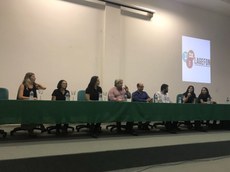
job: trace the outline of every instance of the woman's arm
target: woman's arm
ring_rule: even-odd
[[[52,99],[50,100],[56,100],[56,96],[52,96]]]
[[[35,83],[36,88],[38,89],[45,90],[47,88],[37,83]]]
[[[19,87],[17,97],[19,100],[28,100],[29,98],[30,97],[23,96],[24,91],[24,87],[25,87],[22,83]]]
[[[206,102],[202,99],[200,99],[200,103],[204,104],[206,103],[208,102]]]

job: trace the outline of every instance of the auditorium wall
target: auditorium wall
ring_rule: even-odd
[[[177,94],[185,91],[188,85],[194,85],[196,94],[199,95],[201,87],[205,86],[209,88],[212,97],[218,102],[223,103],[230,94],[229,92],[230,84],[229,76],[230,70],[229,48],[230,42],[230,17],[211,11],[166,0],[131,0],[127,0],[124,2],[135,4],[156,10],[156,13],[150,21],[138,18],[133,16],[122,14],[120,9],[116,6],[107,4],[106,7],[95,5],[88,5],[79,0],[70,0],[75,3],[56,0],[22,0],[18,1],[12,0],[0,1],[0,87],[5,87],[9,89],[11,100],[16,98],[17,90],[26,72],[32,71],[36,74],[37,82],[46,86],[47,88],[42,95],[43,99],[50,99],[52,91],[56,88],[57,82],[61,79],[67,80],[69,90],[76,90],[85,89],[89,81],[91,76],[96,75],[100,77],[102,89],[107,92],[113,85],[115,79],[120,78],[124,79],[124,83],[129,87],[131,92],[136,90],[136,82],[143,82],[145,86],[145,90],[152,96],[154,92],[159,91],[161,83],[167,83],[169,86],[169,93],[173,102]],[[211,40],[211,84],[207,84],[182,82],[181,51],[182,35]]]

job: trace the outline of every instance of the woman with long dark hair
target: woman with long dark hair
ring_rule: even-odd
[[[67,89],[67,82],[64,80],[60,80],[57,85],[57,89],[54,90],[52,94],[52,100],[56,100],[58,101],[65,100],[67,99],[65,98],[70,96],[70,92]],[[51,131],[52,129],[56,129],[56,133],[59,134],[60,132],[67,133],[67,130],[69,126],[67,125],[69,124],[56,124],[56,127],[51,127]],[[49,129],[48,127],[48,131],[49,133]]]
[[[209,104],[213,103],[211,100],[211,95],[210,97],[209,90],[205,87],[204,86],[201,90],[201,92],[199,96],[198,97],[198,103],[201,103],[206,104],[211,103]]]
[[[194,86],[190,85],[190,87],[189,85],[185,93],[183,93],[183,102],[186,103],[195,103],[196,99],[196,95],[194,91]]]
[[[87,88],[86,89],[86,94],[85,94],[87,102],[88,101],[98,101],[99,99],[100,94],[102,94],[102,88],[98,85],[100,85],[100,81],[98,76],[95,76],[91,77],[91,78]],[[101,132],[101,127],[100,125],[102,124],[98,123],[91,123],[89,124],[90,126],[90,135],[93,137],[98,137],[100,130]]]
[[[190,85],[190,87],[189,85],[185,93],[183,93],[183,103],[195,103],[196,101],[196,95],[194,91],[194,86]],[[191,121],[186,121],[184,122],[188,129],[192,129],[193,127]]]
[[[203,104],[209,104],[213,103],[211,100],[211,96],[210,96],[208,88],[204,87],[202,87],[200,94],[199,94],[197,102]],[[204,125],[205,123],[207,127],[209,125],[209,121],[203,122],[205,121],[195,121],[195,129],[201,131],[206,131],[206,129],[205,129],[201,126],[202,122]]]

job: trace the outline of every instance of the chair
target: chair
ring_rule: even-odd
[[[191,129],[192,128],[192,124],[191,121],[179,121],[177,125],[177,127],[182,126],[180,125],[184,125],[188,126],[188,129]],[[176,103],[180,104],[183,103],[183,99],[184,95],[182,94],[177,94],[176,101]]]
[[[0,88],[0,100],[8,100],[9,98],[9,94],[8,89],[4,88]]]
[[[19,127],[14,128],[11,132],[10,130],[10,134],[11,136],[14,135],[15,132],[20,131],[28,131],[29,135],[34,136],[33,131],[34,130],[40,130],[41,132],[45,132],[46,130],[43,124],[21,124],[21,126]]]
[[[8,100],[9,96],[9,94],[8,89],[4,88],[0,88],[0,100]],[[2,138],[6,137],[7,133],[3,130],[0,130],[0,134],[4,137]]]
[[[108,131],[109,129],[111,133],[114,129],[117,129],[118,134],[120,132],[121,132],[122,129],[126,129],[125,130],[127,129],[126,125],[122,125],[121,122],[116,122],[116,124],[111,124],[106,126],[106,128]]]
[[[127,129],[127,125],[124,125],[120,122],[116,122],[116,124],[110,124],[106,126],[106,130],[110,130],[110,132],[111,132],[116,129],[118,134],[119,133],[123,130],[122,129],[128,130]],[[128,123],[129,126],[133,125],[135,123],[130,122],[132,123]]]
[[[86,101],[85,94],[85,90],[79,90],[77,94],[77,100],[80,101]],[[78,133],[81,129],[85,128],[88,129],[90,129],[90,124],[89,123],[85,124],[78,125],[77,124],[76,129]]]
[[[176,103],[183,103],[183,94],[177,94],[176,101]]]
[[[68,124],[64,124],[64,126],[60,125],[62,124],[57,124],[54,126],[50,126],[46,128],[47,131],[50,135],[52,132],[52,130],[56,130],[56,134],[64,133],[64,134],[68,133],[68,129],[70,129],[72,133],[74,131],[74,127],[69,126]]]
[[[41,131],[41,133],[45,132],[46,130],[43,124],[21,124],[21,126],[19,127],[17,127],[10,131],[10,135],[13,136],[15,132],[16,133],[18,131],[26,131],[28,132],[30,136],[34,136],[36,135],[32,132],[35,130],[37,130]]]
[[[154,128],[154,125],[149,123],[152,123],[148,121],[143,122],[141,121],[133,123],[133,127],[136,126],[137,126],[139,130],[149,130]],[[134,100],[130,101],[133,102],[133,101]]]
[[[159,128],[156,126],[165,126],[165,122],[163,121],[156,121],[156,123],[155,121],[151,127],[152,129],[153,127],[157,129]],[[159,98],[156,92],[153,97],[153,103],[159,103],[159,99],[157,98]]]
[[[74,127],[72,127],[67,124],[61,125],[63,124],[57,124],[54,126],[50,126],[46,128],[47,131],[50,135],[54,129],[55,131],[56,129],[56,134],[61,134],[62,133],[67,134],[68,133],[68,129],[70,129],[72,133],[74,131]]]

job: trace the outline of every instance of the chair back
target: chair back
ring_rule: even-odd
[[[183,103],[183,94],[178,94],[176,98],[176,103]]]
[[[8,89],[4,88],[0,88],[0,100],[8,100],[9,98],[9,94]]]
[[[85,90],[79,90],[77,94],[77,100],[80,101],[86,101],[85,94]]]

